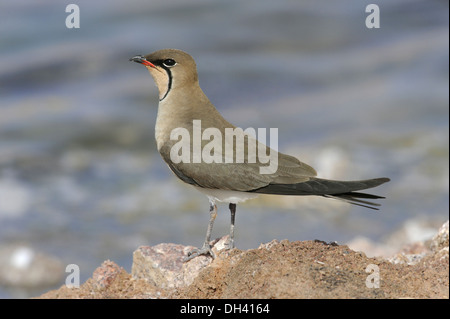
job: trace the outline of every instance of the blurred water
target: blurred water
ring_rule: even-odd
[[[247,250],[274,239],[304,240],[311,239],[344,242],[360,234],[378,241],[407,220],[415,217],[443,221],[448,218],[449,165],[448,160],[448,1],[377,0],[381,13],[381,29],[366,29],[365,1],[207,1],[137,1],[77,1],[81,12],[81,29],[65,28],[65,5],[47,1],[28,3],[8,1],[0,5],[0,245],[26,243],[36,249],[58,257],[66,264],[75,263],[80,266],[83,282],[104,259],[114,260],[129,271],[133,250],[139,246],[168,242],[201,245],[208,218],[206,197],[176,180],[157,153],[153,136],[158,97],[153,81],[146,70],[127,60],[132,56],[170,47],[186,50],[196,58],[202,88],[226,118],[240,127],[279,127],[279,148],[315,167],[321,177],[351,179],[387,176],[393,180],[373,192],[387,196],[379,213],[323,199],[264,197],[238,206],[236,226],[237,247]],[[220,236],[228,231],[229,216],[226,205],[221,205],[213,236]],[[1,291],[0,296],[13,296]]]

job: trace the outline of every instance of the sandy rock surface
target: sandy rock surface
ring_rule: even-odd
[[[132,275],[111,261],[106,261],[94,271],[94,275],[78,288],[62,287],[44,294],[38,298],[449,298],[449,255],[448,242],[449,225],[447,221],[430,242],[417,244],[418,252],[414,253],[414,245],[407,247],[390,258],[368,258],[364,253],[351,250],[348,246],[318,241],[290,242],[286,240],[262,244],[259,248],[243,251],[236,249],[223,251],[223,244],[227,238],[222,238],[213,243],[217,259],[202,256],[183,263],[183,259],[193,247],[171,244],[161,244],[151,247],[141,246],[134,253]]]

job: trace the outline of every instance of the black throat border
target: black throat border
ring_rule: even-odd
[[[161,101],[165,99],[171,89],[172,85],[173,77],[172,79],[172,74],[170,70],[171,69],[167,67],[163,64],[163,60],[155,60],[157,61],[151,62],[158,66],[162,68],[166,71],[167,74],[169,79],[168,84],[167,90],[164,95],[159,101]]]

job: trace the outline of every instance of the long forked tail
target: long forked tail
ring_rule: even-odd
[[[380,210],[377,207],[381,206],[381,204],[365,200],[360,199],[362,198],[369,199],[384,199],[385,197],[380,196],[371,194],[355,192],[351,192],[347,193],[330,195],[327,194],[322,196],[327,198],[331,198],[344,201],[351,204],[363,207],[369,208],[375,210]]]
[[[340,200],[356,205],[377,210],[380,204],[365,199],[381,199],[386,198],[381,196],[358,192],[358,191],[376,187],[391,180],[388,178],[380,178],[356,181],[341,181],[316,178],[312,178],[305,182],[294,184],[270,184],[264,187],[254,190],[254,192],[268,194],[293,195],[317,195]]]

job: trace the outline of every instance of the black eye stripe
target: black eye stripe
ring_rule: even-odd
[[[154,64],[159,66],[167,70],[168,69],[176,65],[178,63],[175,60],[171,59],[158,59],[160,60],[149,61],[152,62]]]

